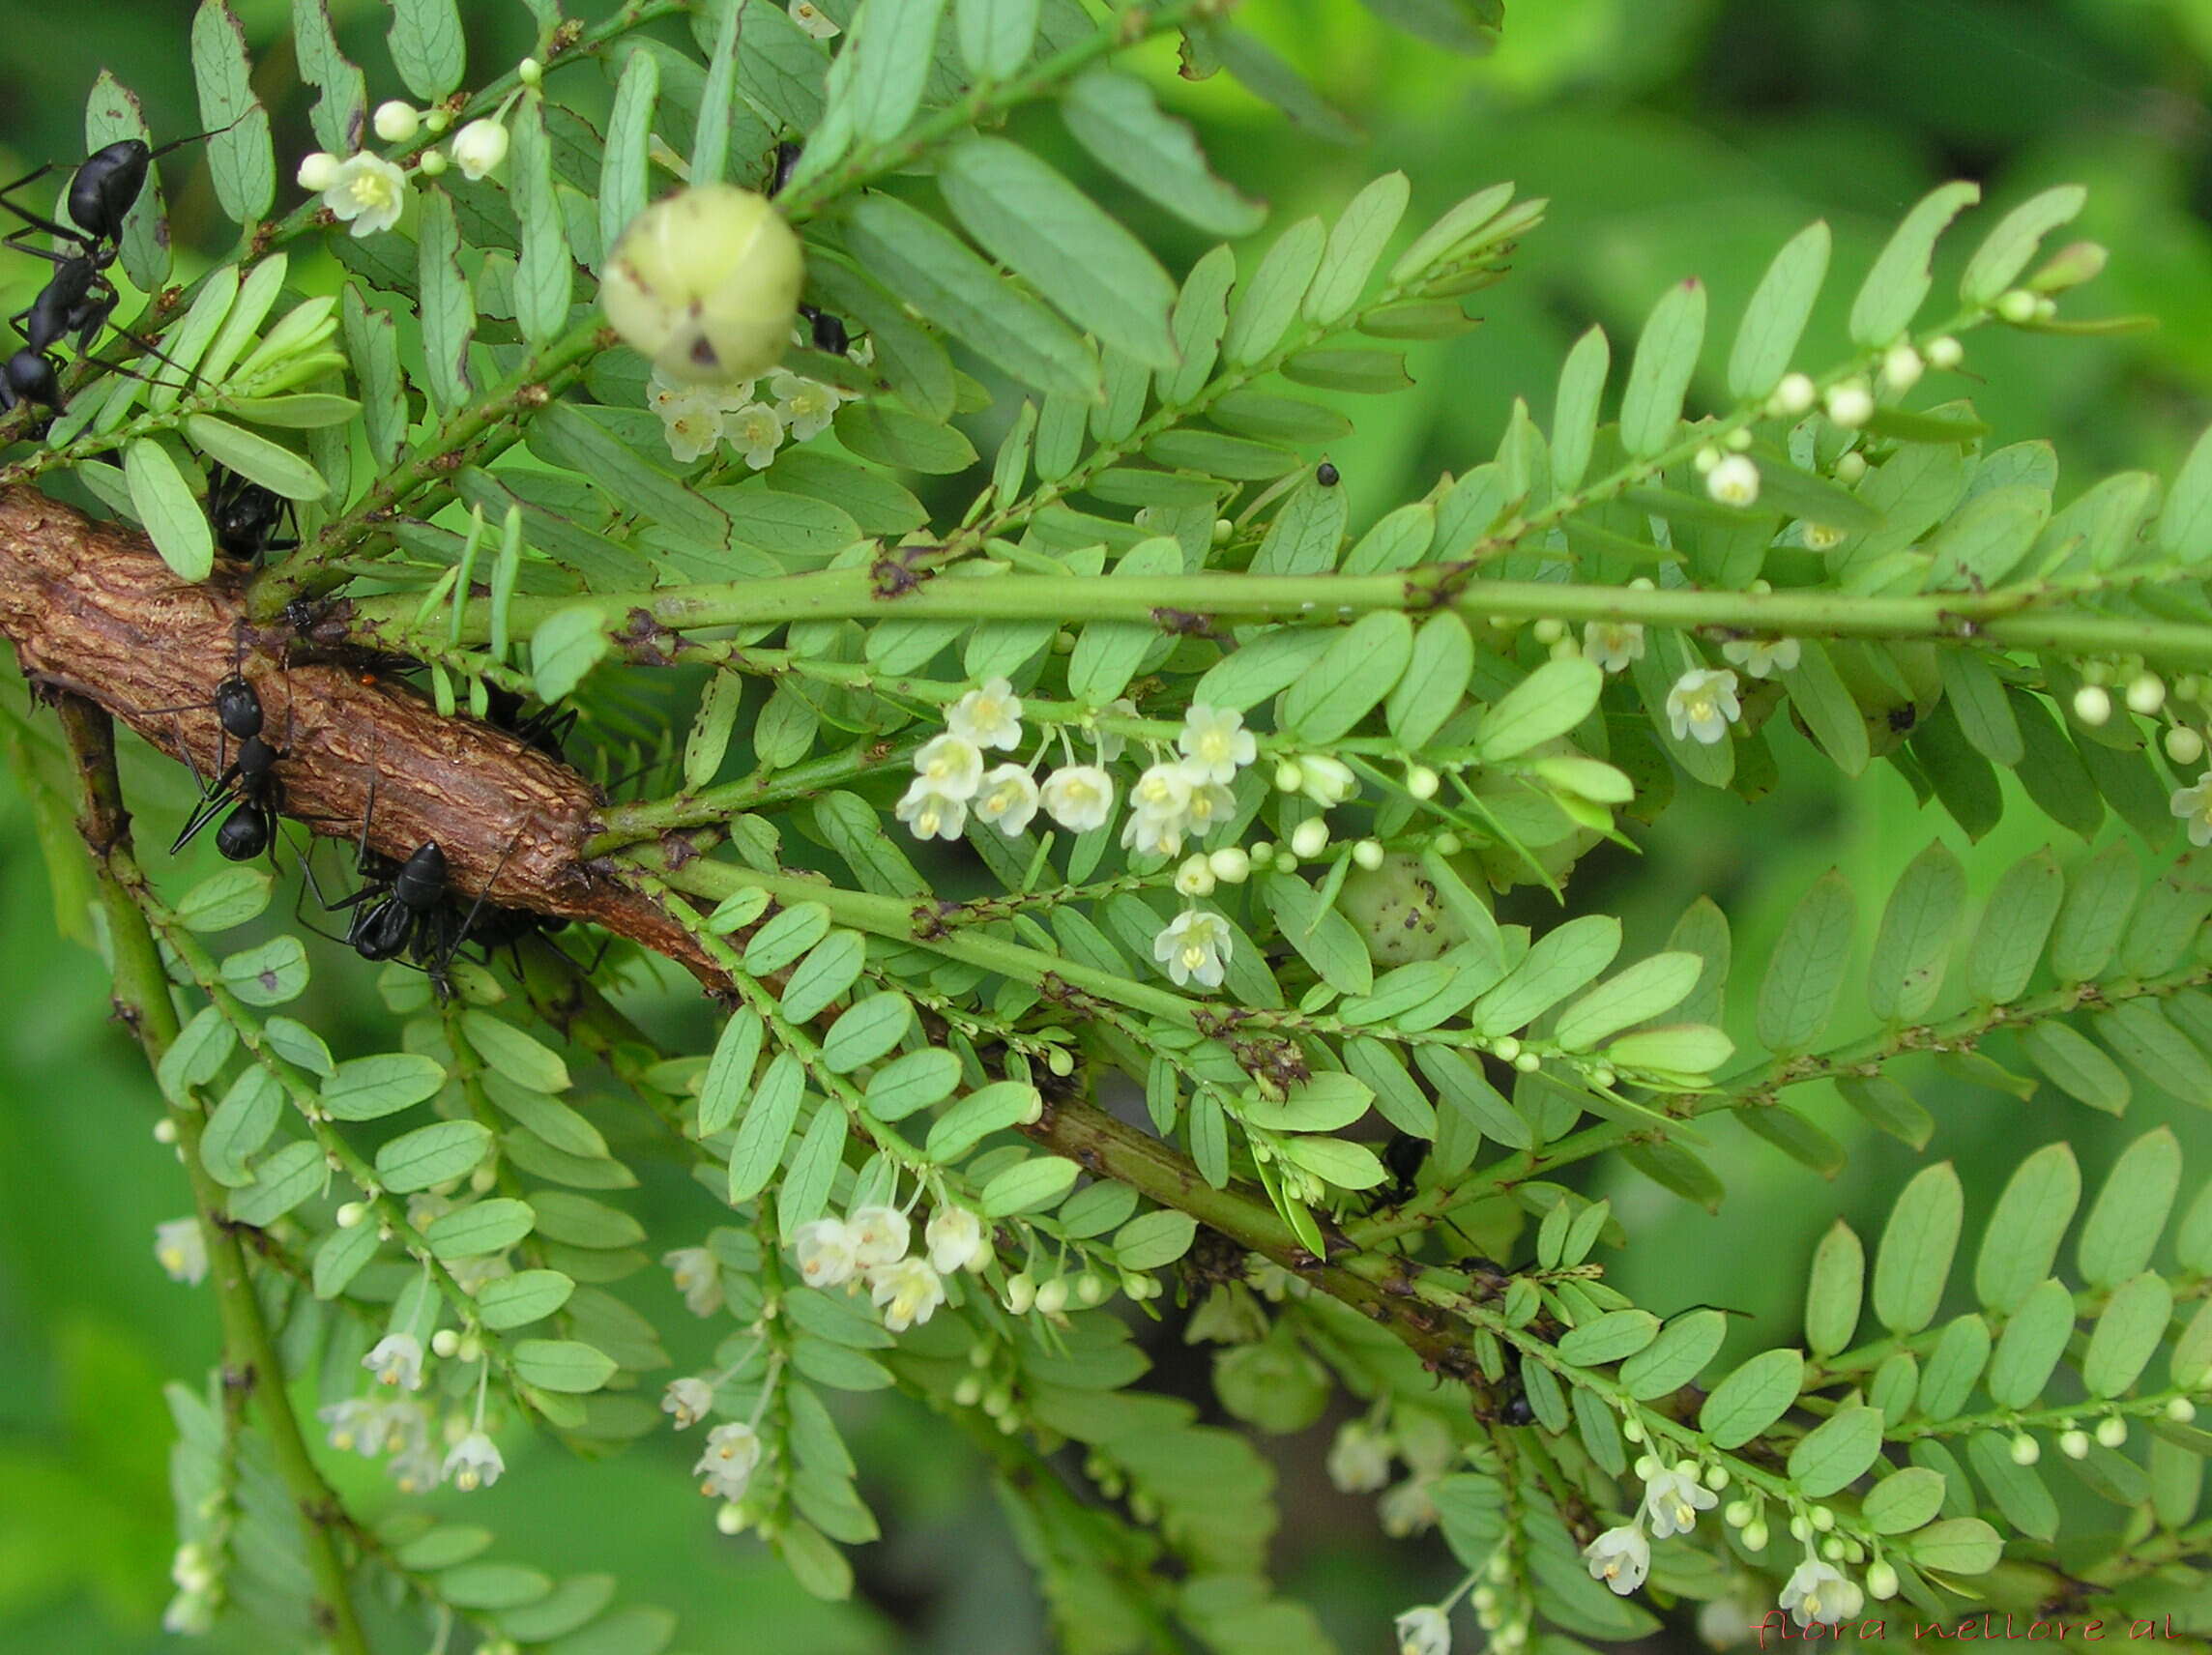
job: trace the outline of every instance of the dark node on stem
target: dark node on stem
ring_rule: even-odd
[[[1300,1245],[1291,1249],[1286,1258],[1287,1267],[1301,1274],[1322,1268],[1323,1260]]]
[[[554,58],[574,47],[584,32],[584,25],[579,19],[566,19],[554,30],[548,48],[548,58]]]
[[[941,901],[934,904],[919,904],[913,910],[911,919],[915,936],[918,941],[929,942],[941,940],[949,934],[950,927],[946,922],[947,912],[956,909],[958,905]]]
[[[1887,721],[1891,730],[1896,733],[1907,732],[1913,728],[1918,719],[1917,707],[1908,701],[1894,708],[1887,714]]]
[[[688,641],[660,624],[649,611],[641,606],[633,606],[629,611],[622,634],[632,659],[644,665],[659,667],[673,664],[678,654],[688,646]]]
[[[870,582],[873,595],[888,600],[898,598],[917,589],[934,571],[917,568],[914,562],[917,557],[939,551],[940,547],[932,545],[892,547],[871,562]]]
[[[1341,479],[1340,471],[1330,462],[1324,460],[1318,465],[1315,474],[1316,483],[1324,488],[1337,486]]]
[[[1169,607],[1155,607],[1151,612],[1151,620],[1162,631],[1175,636],[1192,636],[1209,639],[1215,636],[1210,618],[1191,611]]]
[[[688,837],[681,833],[672,832],[663,836],[659,842],[660,848],[670,871],[677,871],[698,857],[699,850]]]

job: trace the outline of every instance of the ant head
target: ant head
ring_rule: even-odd
[[[226,732],[242,740],[259,738],[264,724],[264,712],[257,693],[251,684],[242,677],[234,676],[219,682],[215,692],[214,703],[218,721]]]
[[[27,347],[15,353],[0,369],[0,401],[11,409],[20,403],[36,403],[59,412],[63,406],[61,394],[51,361],[39,351]]]

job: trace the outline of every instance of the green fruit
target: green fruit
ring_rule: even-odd
[[[748,380],[776,365],[788,345],[803,279],[801,244],[766,197],[729,185],[712,185],[681,191],[643,210],[624,231],[607,259],[601,285],[601,305],[619,334],[672,381],[725,385]]]
[[[1344,881],[1337,906],[1361,935],[1375,963],[1387,967],[1437,958],[1466,939],[1464,931],[1441,906],[1435,887],[1426,878],[1418,857],[1402,854],[1390,856],[1374,871],[1355,869]]]

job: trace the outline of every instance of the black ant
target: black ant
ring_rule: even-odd
[[[212,466],[205,506],[217,547],[223,555],[257,565],[266,554],[296,549],[300,540],[276,538],[276,532],[293,508],[290,500],[219,465]]]
[[[218,853],[228,860],[247,861],[273,848],[283,793],[274,768],[283,753],[263,738],[264,714],[256,690],[236,672],[218,685],[212,704],[225,739],[239,740],[238,756],[221,769],[212,782],[203,781],[203,798],[186,823],[171,847],[171,855],[181,853],[216,816],[231,808],[216,834]]]
[[[850,337],[846,327],[840,318],[810,305],[801,304],[799,307],[799,314],[809,322],[813,347],[829,354],[844,356],[850,348]]]

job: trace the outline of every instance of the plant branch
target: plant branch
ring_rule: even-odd
[[[301,1521],[305,1553],[315,1586],[314,1619],[339,1655],[367,1655],[368,1644],[351,1601],[346,1565],[338,1554],[333,1529],[346,1522],[342,1506],[315,1466],[285,1389],[285,1376],[237,1232],[226,1216],[225,1191],[206,1173],[198,1151],[204,1117],[189,1097],[171,1096],[166,1107],[192,1193],[223,1329],[225,1398],[244,1394],[258,1403],[273,1459]],[[112,723],[105,712],[75,696],[66,696],[58,708],[80,782],[79,827],[92,858],[108,923],[113,975],[112,997],[119,1018],[135,1035],[156,1074],[181,1028],[150,925],[134,895],[144,883],[135,863],[116,769]]]

